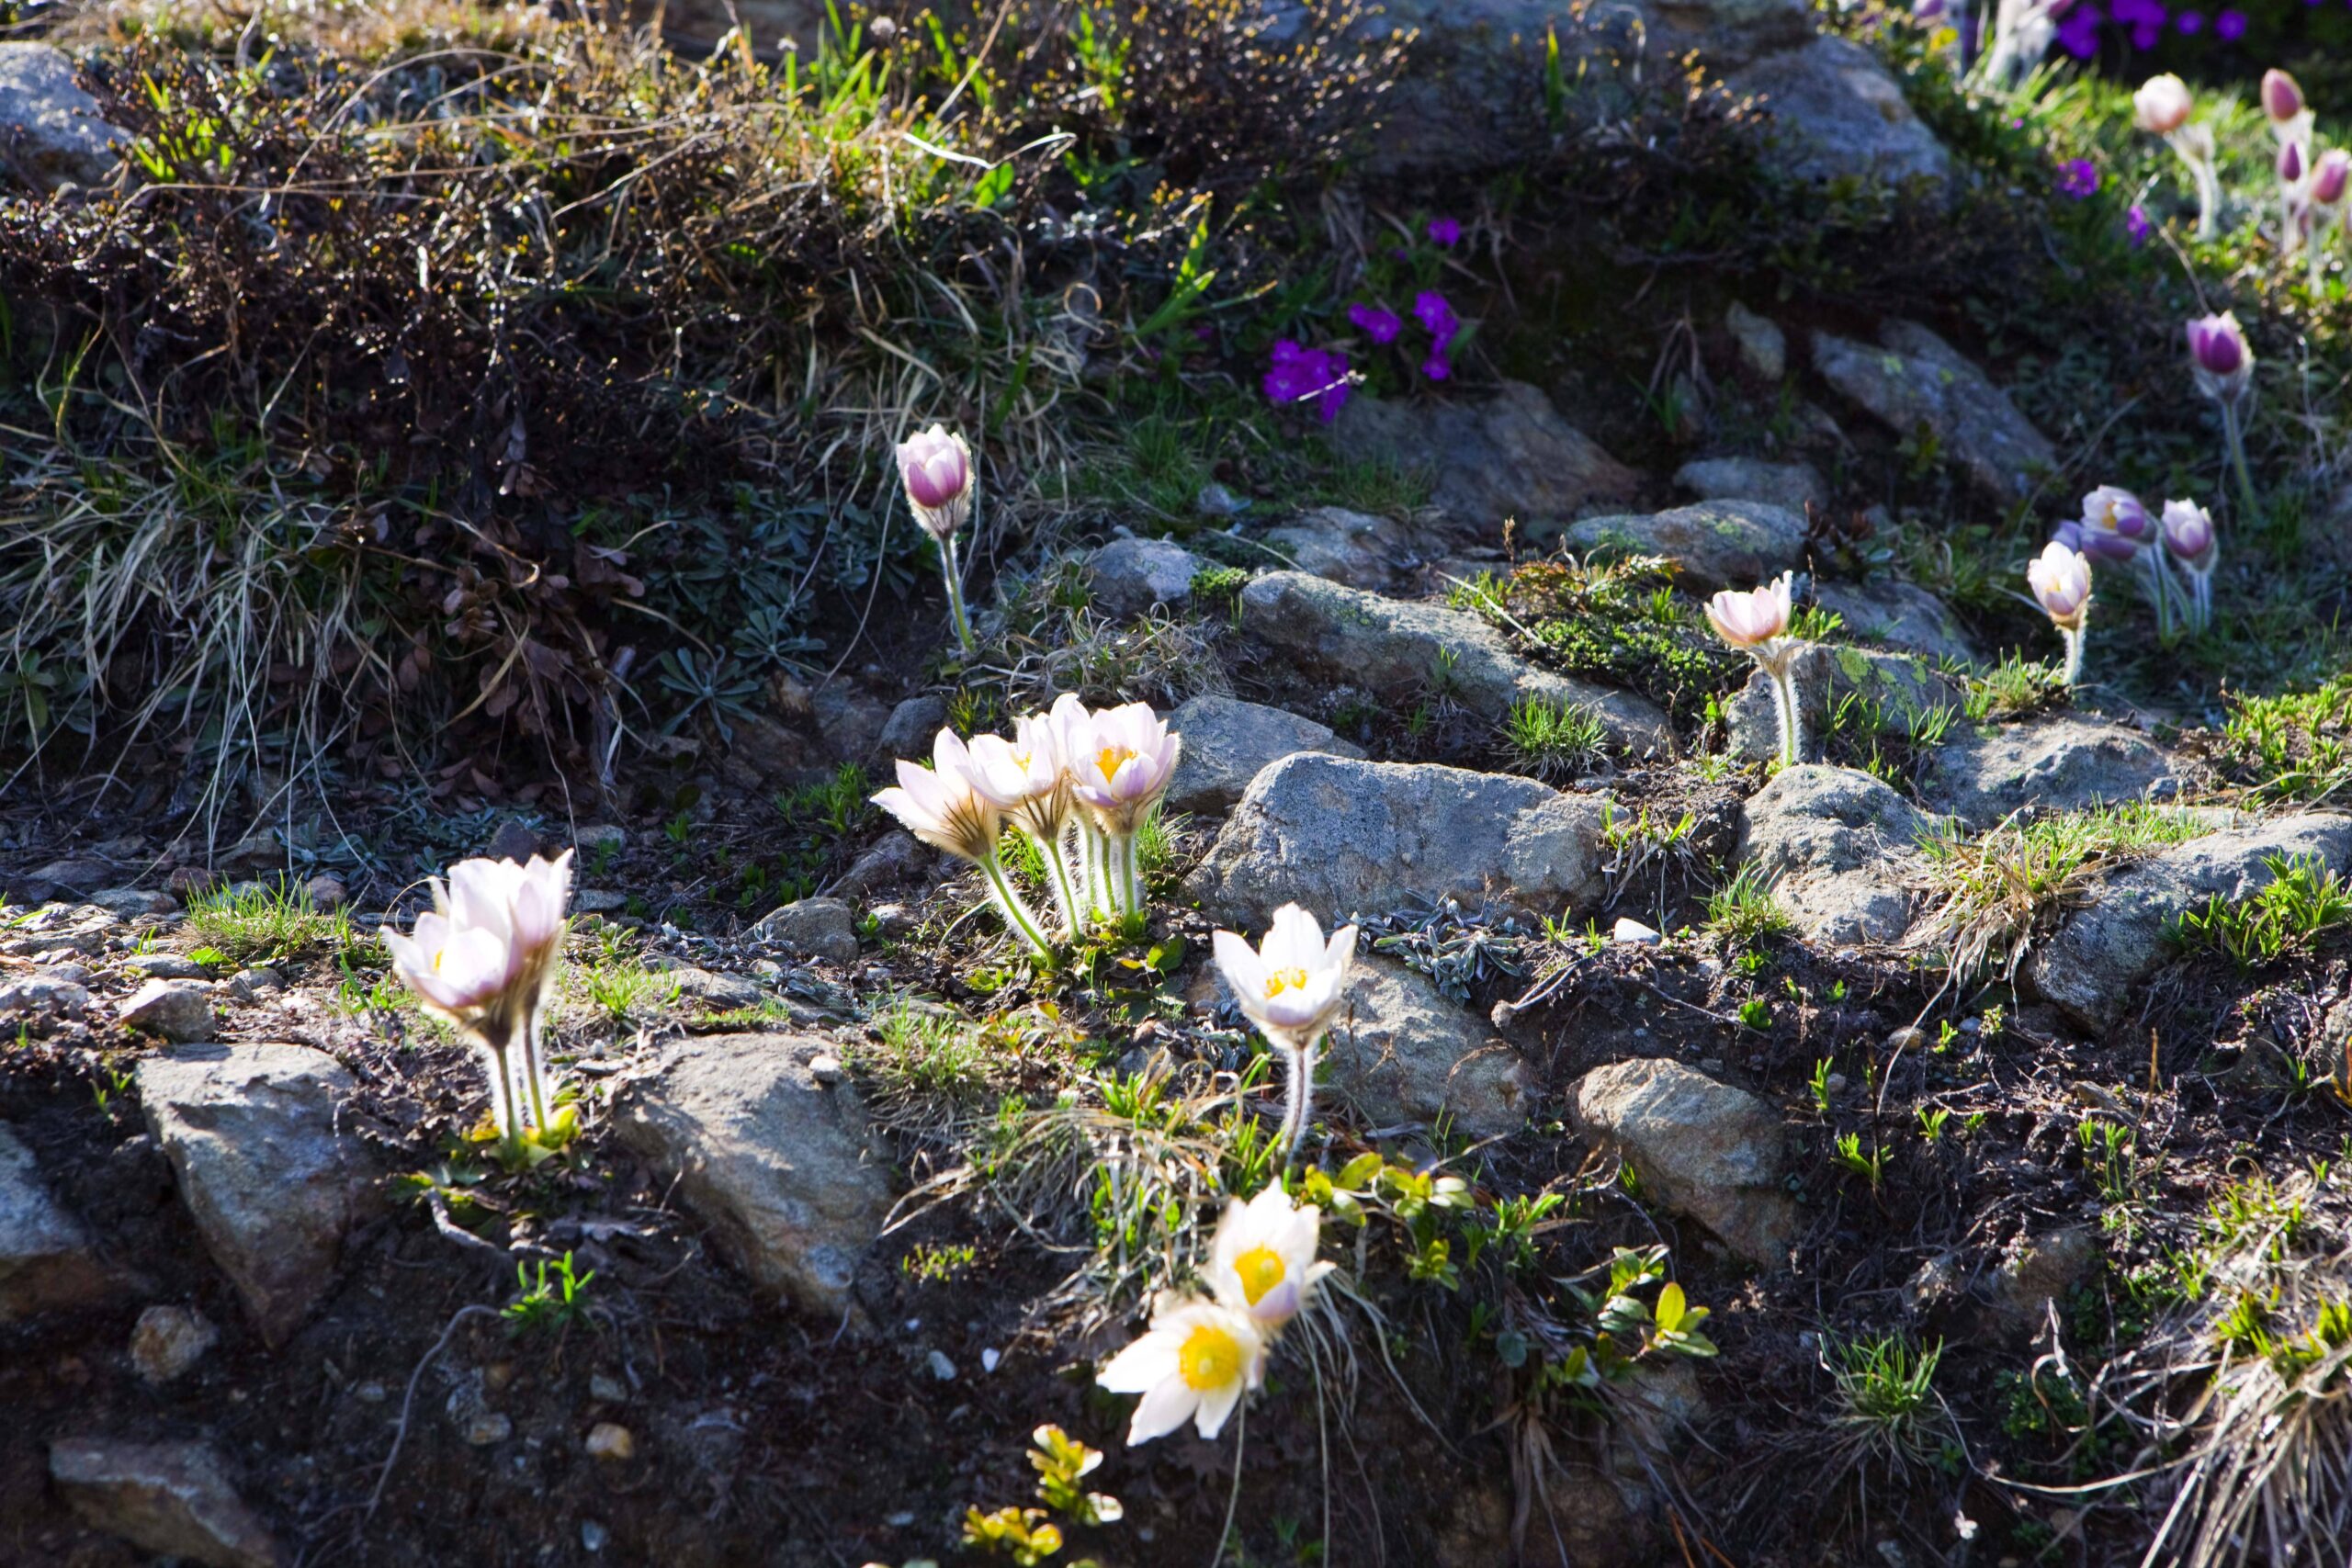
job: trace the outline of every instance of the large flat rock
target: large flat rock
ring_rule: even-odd
[[[1988,828],[2014,813],[2045,814],[2177,795],[2184,782],[2171,754],[2136,731],[2098,720],[2059,716],[1979,731],[1966,727],[1933,753],[1922,790],[1929,803],[1977,829]]]
[[[1659,556],[1674,562],[1682,585],[1701,593],[1725,588],[1750,589],[1802,563],[1809,524],[1802,513],[1758,499],[1713,500],[1649,515],[1624,514],[1590,517],[1569,526],[1566,540],[1579,552]]]
[[[1374,1128],[1445,1120],[1455,1132],[1476,1138],[1516,1132],[1525,1120],[1538,1089],[1536,1077],[1511,1044],[1495,1036],[1483,1019],[1444,996],[1430,978],[1390,958],[1367,953],[1358,958],[1343,1011],[1326,1051],[1335,1088]]]
[[[1351,455],[1373,454],[1430,473],[1433,502],[1488,542],[1500,542],[1503,521],[1514,517],[1522,526],[1566,522],[1592,507],[1628,501],[1639,491],[1640,478],[1565,420],[1540,389],[1508,381],[1492,397],[1425,401],[1351,398],[1334,426],[1333,440]]]
[[[181,1195],[209,1251],[235,1288],[266,1341],[275,1347],[288,1339],[334,1284],[344,1237],[379,1207],[379,1173],[356,1134],[338,1127],[338,1110],[356,1087],[348,1073],[325,1053],[291,1043],[185,1044],[139,1063],[136,1087],[150,1132],[174,1168]]]
[[[1917,179],[1941,187],[1951,176],[1951,155],[1912,109],[1898,81],[1871,51],[1846,38],[1824,37],[1758,61],[1726,78],[1725,85],[1734,93],[1758,99],[1770,117],[1766,157],[1785,172],[1800,179],[1824,183],[1843,179],[1894,186]]]
[[[886,1219],[893,1200],[888,1175],[870,1135],[863,1103],[852,1085],[820,1083],[809,1063],[838,1049],[815,1035],[745,1033],[704,1037],[667,1050],[651,1070],[630,1077],[616,1098],[613,1121],[623,1144],[679,1178],[678,1192],[732,1261],[760,1288],[818,1315],[837,1319],[850,1307],[856,1265]]]
[[[1499,720],[1522,698],[1535,697],[1560,706],[1588,707],[1600,717],[1616,744],[1639,750],[1669,743],[1666,715],[1643,697],[1545,670],[1517,654],[1506,636],[1475,615],[1434,604],[1398,601],[1296,572],[1276,572],[1257,578],[1240,594],[1242,628],[1305,670],[1384,693],[1421,686],[1442,691],[1480,716]]]
[[[1297,902],[1329,928],[1355,913],[1376,914],[1455,897],[1473,907],[1487,901],[1545,915],[1588,903],[1603,890],[1600,849],[1602,797],[1564,794],[1529,779],[1430,765],[1383,763],[1300,753],[1260,773],[1233,811],[1186,889],[1216,914],[1259,931],[1283,903]]]
[[[264,1523],[239,1495],[217,1453],[208,1445],[196,1442],[141,1442],[107,1438],[58,1440],[50,1447],[50,1472],[60,1495],[88,1523],[146,1551],[213,1568],[280,1568],[288,1559]]]
[[[1813,345],[1815,368],[1834,388],[1899,435],[1930,433],[1945,456],[1958,465],[1981,490],[2007,504],[2030,495],[2037,475],[2057,467],[2056,450],[1980,367],[1925,325],[1894,319],[1883,324],[1875,346],[1824,332],[1815,334]]]
[[[1363,750],[1321,724],[1281,709],[1215,694],[1189,698],[1169,716],[1169,728],[1183,738],[1180,761],[1166,798],[1170,810],[1222,814],[1237,803],[1259,772],[1285,757],[1302,752],[1317,752],[1361,759]]]

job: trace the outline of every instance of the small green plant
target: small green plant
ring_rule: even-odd
[[[943,1244],[918,1243],[900,1259],[899,1271],[908,1278],[926,1283],[943,1283],[952,1280],[971,1268],[977,1259],[977,1248],[971,1244]]]
[[[1598,714],[1588,706],[1558,703],[1532,693],[1519,699],[1500,725],[1503,745],[1516,770],[1544,780],[1569,778],[1588,770],[1604,754],[1607,728]]]
[[[220,954],[223,962],[243,964],[302,956],[320,950],[339,951],[354,943],[354,931],[346,911],[317,909],[305,887],[289,889],[283,884],[237,891],[227,889],[189,894],[187,904],[187,921],[209,950]]]
[[[596,1275],[595,1269],[575,1276],[573,1254],[568,1250],[554,1263],[554,1277],[550,1280],[548,1260],[537,1259],[535,1278],[527,1264],[517,1263],[518,1295],[500,1312],[512,1332],[532,1331],[559,1332],[568,1329],[582,1317],[585,1309],[584,1293]]]
[[[1831,1091],[1830,1080],[1834,1065],[1834,1057],[1823,1057],[1816,1061],[1809,1080],[1809,1090],[1818,1111],[1826,1117],[1831,1111]]]
[[[1774,896],[1762,868],[1752,862],[1708,897],[1705,903],[1707,929],[1737,946],[1751,947],[1767,938],[1783,933],[1791,928],[1791,919]]]
[[[962,1533],[965,1546],[985,1553],[1007,1557],[1020,1568],[1032,1568],[1058,1554],[1065,1544],[1063,1528],[1051,1517],[1058,1512],[1075,1527],[1094,1528],[1115,1523],[1124,1517],[1124,1506],[1116,1496],[1084,1490],[1082,1482],[1102,1464],[1103,1454],[1049,1424],[1035,1430],[1029,1461],[1038,1476],[1036,1493],[1046,1507],[1010,1506],[989,1513],[975,1506],[967,1509]],[[1081,1559],[1071,1568],[1099,1568],[1092,1559]]]
[[[2273,878],[2249,897],[2234,900],[2217,895],[2180,916],[2171,935],[2187,951],[2219,953],[2245,972],[2266,966],[2304,948],[2321,933],[2352,921],[2352,887],[2315,857],[2269,856],[2265,863]]]
[[[1771,1018],[1770,1003],[1765,998],[1758,996],[1747,998],[1740,1003],[1737,1010],[1738,1021],[1746,1027],[1760,1031],[1769,1027]]]
[[[1888,1156],[1884,1148],[1875,1145],[1864,1152],[1859,1132],[1838,1134],[1835,1141],[1832,1158],[1840,1167],[1865,1179],[1873,1196],[1878,1192],[1883,1183]]]
[[[1923,1138],[1930,1144],[1941,1141],[1951,1113],[1947,1108],[1920,1106],[1917,1112]]]
[[[1943,1347],[1941,1341],[1922,1348],[1899,1335],[1846,1339],[1826,1329],[1820,1332],[1821,1363],[1833,1382],[1833,1424],[1843,1430],[1848,1443],[1901,1471],[1913,1464],[1941,1461],[1949,1441],[1950,1422],[1933,1385]]]
[[[646,1009],[673,1004],[681,994],[681,982],[673,976],[652,971],[630,957],[609,953],[584,966],[581,981],[591,1001],[618,1024],[641,1014]]]

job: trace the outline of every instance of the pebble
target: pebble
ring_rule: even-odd
[[[841,1083],[846,1077],[845,1069],[839,1058],[829,1054],[820,1054],[810,1059],[809,1066],[811,1076],[818,1083],[830,1086]]]
[[[124,969],[151,979],[199,979],[205,976],[204,967],[183,954],[169,953],[133,953],[124,961]]]
[[[512,1421],[505,1414],[497,1412],[485,1412],[474,1416],[466,1423],[464,1430],[467,1443],[478,1447],[491,1446],[506,1440],[512,1434]]]
[[[312,906],[321,910],[338,909],[348,901],[348,889],[340,877],[328,874],[322,874],[311,878],[305,885],[305,891]]]
[[[284,979],[275,969],[266,966],[254,966],[239,971],[225,982],[225,987],[236,999],[250,1002],[266,993],[283,989]]]
[[[139,1317],[130,1341],[130,1355],[141,1377],[151,1384],[164,1384],[187,1371],[219,1339],[219,1331],[206,1317],[189,1307],[158,1305],[146,1308]]]
[[[605,1527],[594,1520],[583,1520],[581,1527],[581,1537],[583,1549],[591,1552],[600,1551],[609,1540],[609,1532]]]
[[[942,1382],[954,1381],[956,1375],[956,1370],[952,1360],[942,1351],[934,1349],[928,1352],[927,1364],[932,1375]]]
[[[590,1392],[593,1398],[600,1402],[610,1404],[624,1404],[628,1396],[627,1387],[616,1378],[604,1371],[592,1374],[590,1382]]]
[[[1662,941],[1660,932],[1638,920],[1622,917],[1615,922],[1611,939],[1618,943],[1656,946]]]
[[[1894,1030],[1887,1036],[1886,1044],[1890,1050],[1897,1051],[1918,1048],[1926,1044],[1928,1037],[1923,1030],[1914,1026],[1904,1026]]]
[[[187,981],[151,980],[122,1005],[118,1015],[122,1024],[134,1030],[158,1034],[176,1043],[209,1039],[214,1032],[213,1009],[209,987]]]
[[[354,1397],[365,1404],[376,1404],[384,1403],[389,1398],[389,1390],[380,1382],[370,1381],[357,1385],[353,1391]]]
[[[600,1422],[593,1427],[585,1440],[585,1451],[592,1458],[617,1462],[631,1460],[636,1452],[634,1436],[628,1428],[616,1423]]]
[[[616,824],[588,824],[578,828],[574,841],[582,852],[592,855],[599,853],[616,854],[626,848],[628,837],[627,831]]]
[[[993,1373],[1001,1362],[1001,1352],[993,1348],[983,1348],[980,1359],[985,1372]]]

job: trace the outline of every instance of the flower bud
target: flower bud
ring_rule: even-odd
[[[2275,125],[2289,125],[2303,113],[2306,106],[2303,93],[2292,76],[2284,71],[2274,68],[2266,72],[2261,83],[2261,96],[2265,113]]]
[[[2162,526],[2165,543],[2174,557],[2195,570],[2209,567],[2218,541],[2211,513],[2189,500],[2167,500],[2162,513]]]
[[[2348,185],[2352,186],[2352,151],[2339,148],[2330,150],[2320,157],[2313,169],[2310,198],[2320,207],[2334,208],[2345,200]]]
[[[2231,311],[2199,319],[2188,324],[2187,333],[2193,371],[2201,393],[2222,402],[2235,402],[2245,392],[2252,378],[2254,355],[2241,327]]]
[[[2303,148],[2299,141],[2290,139],[2281,144],[2276,162],[2277,175],[2281,185],[2293,186],[2301,180],[2305,168]]]
[[[2135,125],[2143,131],[2158,135],[2169,135],[2186,123],[2193,108],[2193,98],[2188,86],[2177,75],[2167,73],[2150,78],[2134,95]]]
[[[950,537],[970,516],[974,482],[970,451],[964,438],[936,423],[895,448],[901,477],[910,506],[922,526],[942,541]]]
[[[2082,554],[2053,539],[2040,557],[2029,564],[2027,575],[2035,598],[2055,625],[2067,630],[2078,627],[2090,599],[2092,585],[2090,563]]]

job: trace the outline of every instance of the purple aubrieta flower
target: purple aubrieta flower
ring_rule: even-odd
[[[2143,246],[2153,231],[2153,223],[2142,205],[2134,204],[2127,211],[2124,226],[2130,243],[2134,249]]]
[[[1462,229],[1459,221],[1450,217],[1441,217],[1430,220],[1427,227],[1429,240],[1441,246],[1450,248],[1461,242]]]
[[[2201,12],[2192,9],[2184,9],[2174,18],[2176,29],[2184,36],[2192,36],[2202,30],[2205,19]]]
[[[1413,307],[1413,316],[1435,340],[1437,351],[1441,354],[1451,344],[1459,329],[1459,318],[1447,300],[1438,292],[1431,290],[1419,292]]]
[[[2057,36],[2061,46],[2075,59],[2087,59],[2096,53],[2101,17],[2096,6],[2085,5],[2075,7],[2059,25]]]
[[[1385,345],[1394,342],[1401,333],[1404,324],[1400,316],[1385,307],[1358,302],[1350,307],[1348,319],[1375,344]]]
[[[2096,166],[2089,160],[2075,159],[2062,165],[2058,182],[2060,191],[2072,199],[2082,200],[2096,193],[2100,187],[2101,176]]]
[[[2224,42],[2235,41],[2245,34],[2248,24],[2245,13],[2233,9],[2224,9],[2216,17],[2214,30],[2216,38]]]
[[[1270,367],[1263,380],[1263,389],[1270,400],[1279,405],[1295,405],[1313,399],[1320,423],[1331,423],[1349,396],[1348,364],[1345,355],[1335,351],[1306,348],[1293,340],[1278,340],[1272,349]]]
[[[1451,364],[1442,353],[1433,353],[1420,367],[1422,376],[1433,381],[1443,381],[1451,377]]]

